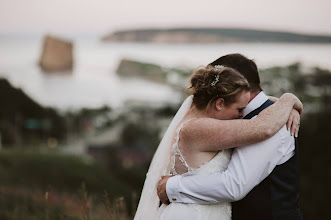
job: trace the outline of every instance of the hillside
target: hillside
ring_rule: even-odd
[[[64,123],[60,115],[53,109],[49,108],[45,108],[25,94],[21,89],[13,87],[6,79],[0,78],[0,102],[2,106],[0,110],[0,132],[2,137],[1,141],[3,145],[20,145],[24,139],[26,145],[29,140],[44,137],[55,137],[60,139],[63,137]]]
[[[175,28],[171,29],[147,29],[125,30],[113,32],[101,38],[103,42],[140,42],[163,43],[214,43],[237,42],[280,42],[303,43],[331,43],[331,36],[302,34],[296,33],[259,30],[245,29],[225,28]]]

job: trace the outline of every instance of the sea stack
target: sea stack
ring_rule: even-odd
[[[48,72],[57,71],[68,71],[72,70],[73,66],[73,46],[72,42],[46,35],[44,39],[44,40],[41,57],[40,58],[39,64],[42,69]]]

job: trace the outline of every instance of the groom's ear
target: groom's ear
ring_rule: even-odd
[[[221,110],[224,106],[224,99],[222,98],[218,98],[215,103],[216,110]]]

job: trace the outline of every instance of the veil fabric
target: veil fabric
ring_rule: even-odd
[[[151,164],[147,173],[144,185],[134,220],[153,220],[159,207],[159,203],[160,201],[157,195],[157,184],[160,179],[162,175],[167,175],[167,168],[170,161],[170,157],[171,145],[173,134],[178,125],[182,120],[191,107],[193,99],[193,94],[185,100],[174,117],[168,128],[157,149],[153,157]]]

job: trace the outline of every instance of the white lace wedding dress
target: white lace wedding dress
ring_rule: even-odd
[[[183,103],[174,117],[163,137],[153,157],[151,164],[147,173],[144,185],[134,220],[165,220],[169,219],[174,220],[178,219],[183,220],[207,219],[211,220],[215,219],[220,220],[231,220],[231,207],[230,203],[223,203],[208,205],[174,203],[167,206],[165,205],[159,206],[160,201],[157,195],[157,185],[162,175],[170,174],[167,168],[171,160],[171,166],[174,167],[174,161],[170,159],[171,152],[179,151],[178,147],[179,133],[183,125],[180,123],[192,106],[193,97],[191,94]],[[187,167],[188,172],[182,175],[207,174],[217,172],[224,171],[228,165],[231,155],[230,150],[222,150],[213,159],[196,169],[194,169]],[[173,140],[173,136],[177,128],[177,137],[175,142],[172,146]],[[175,159],[181,160],[185,161],[183,157],[175,153],[176,154]]]
[[[186,219],[191,220],[200,220],[204,219],[209,220],[231,220],[231,203],[220,203],[207,205],[197,204],[172,203],[169,205],[162,205],[157,211],[156,215],[155,220],[182,220]],[[193,168],[189,167],[182,154],[178,146],[180,130],[189,120],[181,124],[177,130],[176,138],[171,150],[172,154],[170,165],[170,170],[172,174],[177,174],[175,167],[175,162],[181,162],[188,171],[181,175],[194,175],[198,174],[200,175],[224,171],[226,169],[229,162],[231,158],[231,150],[225,150],[218,152],[214,158],[200,166],[199,168]]]

